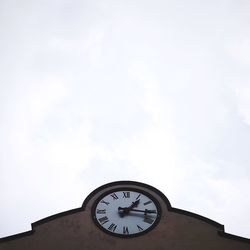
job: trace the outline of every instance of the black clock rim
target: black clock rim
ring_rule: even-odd
[[[141,236],[147,233],[156,227],[161,219],[162,211],[159,201],[150,193],[138,187],[136,187],[120,186],[122,187],[112,188],[106,191],[97,197],[94,202],[92,206],[91,212],[91,216],[94,223],[97,227],[107,234],[110,235],[117,237],[124,238],[131,238]],[[110,231],[102,227],[98,222],[95,213],[96,207],[100,200],[109,194],[118,191],[132,191],[144,194],[154,202],[158,211],[157,216],[152,226],[151,226],[147,229],[141,232],[134,234],[128,234],[130,235],[124,234],[117,234]]]

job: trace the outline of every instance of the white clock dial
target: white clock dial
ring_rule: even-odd
[[[114,190],[101,196],[96,202],[93,208],[92,215],[93,213],[93,218],[98,227],[99,227],[106,232],[115,235],[125,237],[136,236],[146,232],[153,228],[157,223],[160,217],[161,212],[160,207],[157,201],[154,197],[147,193],[143,191],[138,190],[122,189],[124,190]]]

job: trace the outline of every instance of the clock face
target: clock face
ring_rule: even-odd
[[[161,209],[159,204],[153,196],[146,192],[138,189],[133,189],[126,188],[122,189],[114,189],[100,196],[96,201],[93,207],[92,212],[92,216],[94,221],[98,227],[107,233],[117,236],[124,237],[138,236],[142,234],[147,232],[155,227],[159,221],[161,214]]]

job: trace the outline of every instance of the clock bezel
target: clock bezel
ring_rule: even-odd
[[[100,195],[96,198],[92,206],[91,212],[91,216],[94,223],[97,227],[107,234],[118,237],[125,238],[137,237],[143,235],[147,233],[156,227],[161,219],[162,211],[160,204],[156,197],[150,193],[144,190],[137,187],[133,187],[123,186],[121,187],[111,188]],[[95,213],[98,203],[106,196],[113,193],[120,191],[131,191],[140,193],[146,196],[153,201],[157,209],[157,216],[155,220],[151,226],[144,230],[144,231],[132,234],[119,234],[108,230],[100,225],[96,217],[96,213]]]

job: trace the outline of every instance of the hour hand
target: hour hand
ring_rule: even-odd
[[[140,199],[136,200],[135,202],[131,202],[133,203],[129,206],[129,209],[131,209],[138,206],[138,205],[140,201]]]
[[[133,203],[128,207],[118,207],[118,212],[121,217],[123,217],[128,214],[129,214],[130,210],[131,212],[133,208],[138,206],[138,205],[140,201],[140,199],[136,200],[135,202],[131,202]]]

